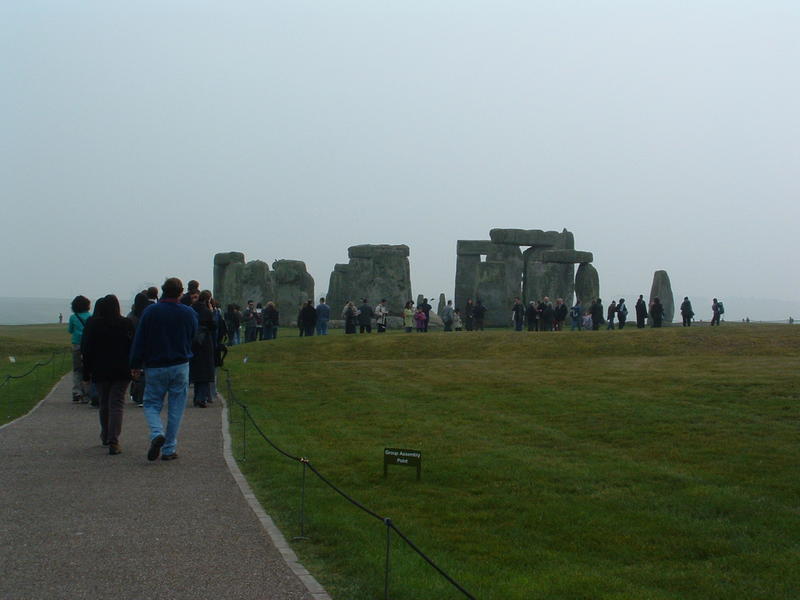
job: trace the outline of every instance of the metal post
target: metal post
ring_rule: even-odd
[[[304,515],[305,493],[306,472],[308,461],[306,458],[301,458],[300,461],[302,465],[301,492],[300,517],[300,536],[294,537],[293,540],[308,540],[309,538],[305,535],[304,524]]]
[[[247,410],[245,406],[246,405],[242,405],[242,433],[243,437],[242,448],[242,456],[241,460],[246,462],[246,438]]]
[[[391,519],[385,517],[384,522],[387,528],[386,556],[385,571],[385,579],[384,600],[389,600],[388,592],[389,588],[390,557],[391,531]]]

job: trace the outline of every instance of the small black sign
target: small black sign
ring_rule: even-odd
[[[388,465],[394,465],[416,467],[418,481],[421,477],[421,451],[408,449],[390,448],[384,448],[384,476],[386,477],[388,473]]]

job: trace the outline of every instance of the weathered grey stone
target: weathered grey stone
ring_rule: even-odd
[[[327,297],[328,302],[334,312],[340,311],[347,301],[352,300],[358,305],[365,296],[371,305],[377,305],[381,299],[386,299],[390,314],[401,315],[404,304],[411,298],[411,290],[409,257],[409,248],[405,245],[359,245],[348,248],[349,264],[337,264],[331,275]]]
[[[415,308],[420,306],[423,304],[424,298],[422,294],[418,294],[416,301]]]
[[[501,306],[505,307],[510,311],[514,298],[522,296],[521,282],[523,277],[524,264],[523,255],[519,247],[508,245],[493,244],[492,250],[487,256],[487,262],[501,262],[505,268],[505,279]],[[487,325],[496,326],[502,326],[507,325],[507,316],[502,310],[498,310],[493,317],[487,317]]]
[[[475,299],[475,294],[477,286],[477,270],[481,260],[479,255],[458,255],[456,263],[455,298],[454,296],[455,307],[459,308],[463,310],[468,299]]]
[[[654,298],[658,297],[664,309],[663,323],[672,323],[674,316],[674,299],[669,276],[665,270],[657,270],[654,274],[650,294],[650,304]]]
[[[578,268],[575,279],[575,293],[583,307],[588,307],[593,299],[600,298],[599,276],[597,271],[594,266],[588,263],[581,263]]]
[[[348,248],[348,254],[349,258],[365,258],[369,259],[389,256],[396,257],[409,257],[410,251],[408,245],[386,245],[388,244],[376,245],[365,244],[361,245],[352,246]]]
[[[568,233],[565,229],[563,232],[538,230],[506,229],[495,228],[490,230],[490,237],[492,241],[497,244],[505,244],[521,246],[540,246],[563,247],[568,243],[566,239]]]
[[[245,263],[244,254],[239,252],[231,252],[214,255],[214,275],[213,294],[223,307],[232,302],[244,306],[248,300],[252,299],[256,302],[264,302],[273,299],[275,290],[274,282],[268,266],[265,262],[258,260]]]
[[[574,265],[570,263],[544,262],[532,260],[526,260],[524,278],[524,300],[526,304],[531,301],[540,302],[546,295],[554,304],[557,298],[562,298],[567,305],[571,307],[574,290]]]
[[[493,247],[493,243],[491,241],[477,240],[457,240],[457,256],[475,256],[488,255],[491,251]]]
[[[593,254],[590,252],[564,249],[562,250],[546,250],[541,253],[540,258],[541,262],[569,263],[573,264],[590,263],[593,261]]]
[[[443,314],[446,304],[445,294],[441,293],[439,297],[437,309],[437,315],[441,317]]]
[[[479,264],[477,270],[477,281],[475,298],[476,303],[479,299],[487,309],[485,320],[485,326],[500,326],[507,325],[509,321],[510,307],[508,300],[506,288],[506,267],[504,263],[486,261]]]
[[[279,311],[279,325],[287,326],[296,321],[297,314],[302,304],[309,299],[314,300],[314,278],[309,274],[303,261],[282,259],[273,262],[273,276],[275,284],[275,295],[277,307]]]

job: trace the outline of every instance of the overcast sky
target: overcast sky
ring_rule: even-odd
[[[604,297],[648,293],[654,269],[667,269],[676,295],[761,297],[795,301],[800,295],[798,226],[800,222],[800,1],[473,1],[465,0],[223,2],[29,0],[0,2],[0,196],[2,216],[0,296],[70,297],[114,292],[124,296],[173,274],[211,287],[213,254],[220,251],[243,250],[248,260],[302,259],[316,280],[317,295],[326,293],[333,264],[347,261],[347,246],[365,243],[404,243],[410,245],[414,294],[453,294],[457,239],[487,239],[490,227],[572,230],[577,249],[593,251]]]

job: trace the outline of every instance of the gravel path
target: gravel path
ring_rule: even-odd
[[[18,600],[30,599],[105,598],[140,600],[146,598],[208,600],[232,599],[317,600],[329,598],[298,563],[275,529],[266,534],[271,523],[254,501],[234,464],[232,473],[225,458],[220,402],[206,409],[187,407],[179,437],[179,460],[147,462],[148,432],[141,409],[127,402],[121,442],[123,453],[112,457],[100,443],[97,410],[70,401],[70,374],[57,385],[42,404],[30,414],[0,430],[0,598]]]

